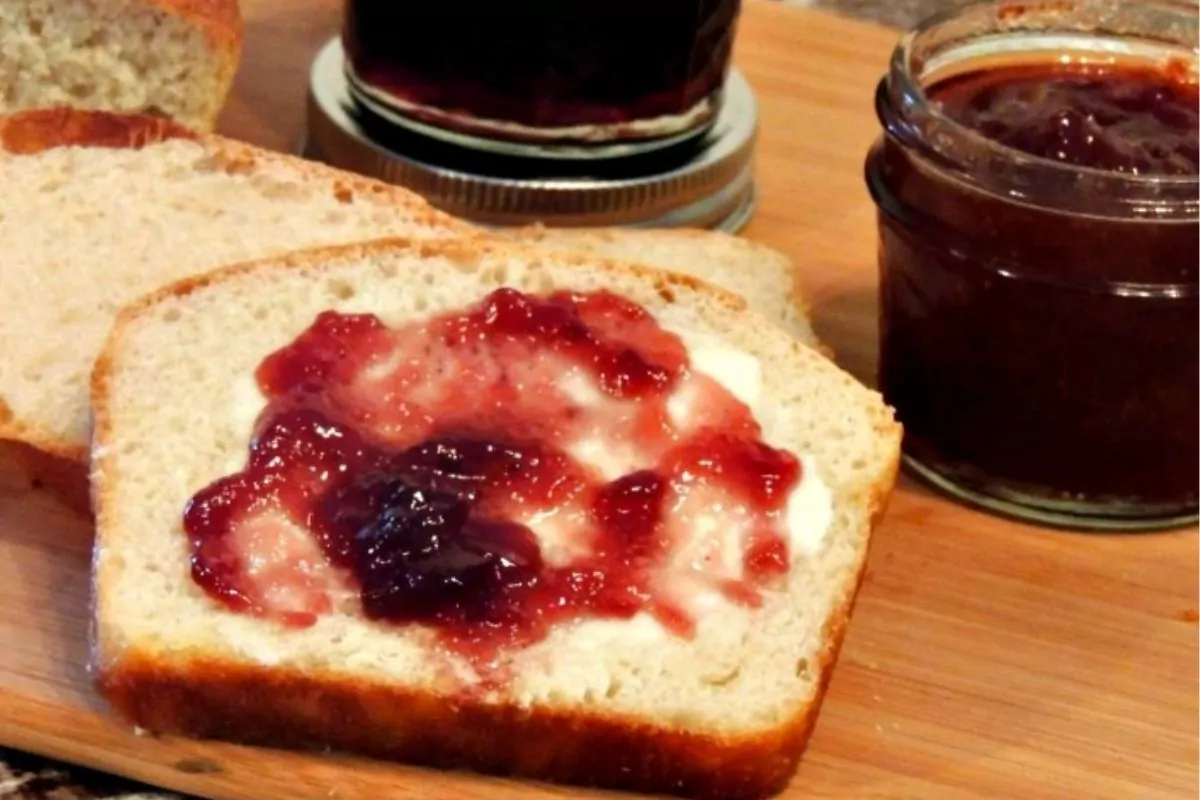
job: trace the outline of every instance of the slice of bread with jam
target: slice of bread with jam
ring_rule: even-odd
[[[787,784],[809,736],[848,621],[870,539],[896,475],[901,430],[879,397],[731,294],[688,277],[516,244],[388,240],[305,252],[229,268],[166,288],[122,311],[93,372],[92,490],[96,512],[94,666],[99,688],[128,721],[151,731],[296,748],[333,748],[386,758],[572,783],[731,800],[766,796]]]

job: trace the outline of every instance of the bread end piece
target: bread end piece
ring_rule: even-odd
[[[243,24],[237,0],[6,0],[0,7],[0,26],[11,46],[0,51],[0,83],[8,88],[0,100],[0,111],[11,113],[30,109],[59,107],[161,115],[200,132],[212,131],[224,105],[240,59],[243,37]]]

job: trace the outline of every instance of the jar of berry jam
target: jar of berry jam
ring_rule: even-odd
[[[702,130],[715,117],[729,61],[740,0],[440,0],[433,2],[397,2],[393,0],[347,0],[343,41],[348,56],[348,74],[355,97],[372,110],[403,124],[414,121],[436,129],[500,140],[535,142],[612,142],[680,137]]]
[[[880,388],[905,425],[907,465],[931,483],[973,503],[1040,522],[1073,527],[1127,529],[1171,526],[1196,519],[1200,433],[1198,282],[1200,229],[1197,109],[1197,18],[1195,5],[1167,2],[1055,2],[979,3],[932,18],[902,39],[875,99],[884,134],[868,155],[865,178],[878,208],[880,289]]]

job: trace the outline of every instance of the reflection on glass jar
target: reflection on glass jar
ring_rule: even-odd
[[[396,2],[392,0],[347,0],[344,42],[349,58],[352,83],[360,94],[408,116],[440,127],[513,140],[615,141],[666,136],[701,128],[715,116],[729,60],[741,0],[508,0],[438,0],[434,2]]]
[[[1198,314],[1200,251],[1197,163],[1196,14],[1170,2],[978,4],[934,19],[904,38],[877,93],[877,111],[886,132],[867,157],[867,182],[880,211],[880,387],[906,427],[906,463],[944,490],[993,509],[1053,524],[1099,528],[1141,528],[1178,524],[1196,517],[1200,435],[1200,320]]]

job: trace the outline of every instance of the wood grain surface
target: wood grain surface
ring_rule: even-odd
[[[959,507],[903,479],[877,537],[844,653],[809,751],[787,797],[920,798],[1195,798],[1197,785],[1197,531],[1120,536],[1061,533],[1020,525]],[[113,719],[90,687],[86,672],[90,530],[84,522],[30,487],[24,477],[0,459],[0,743],[221,800],[417,798],[585,798],[598,793],[355,760],[140,736]],[[758,167],[763,202],[746,234],[792,255],[815,308],[817,329],[851,371],[870,381],[875,350],[875,218],[860,177],[863,154],[876,133],[870,97],[895,37],[893,32],[797,8],[750,1],[741,27],[737,60],[759,94],[764,121]],[[290,148],[302,132],[306,68],[317,47],[337,29],[336,0],[243,0],[248,31],[245,61],[222,126],[226,134],[271,147]]]

